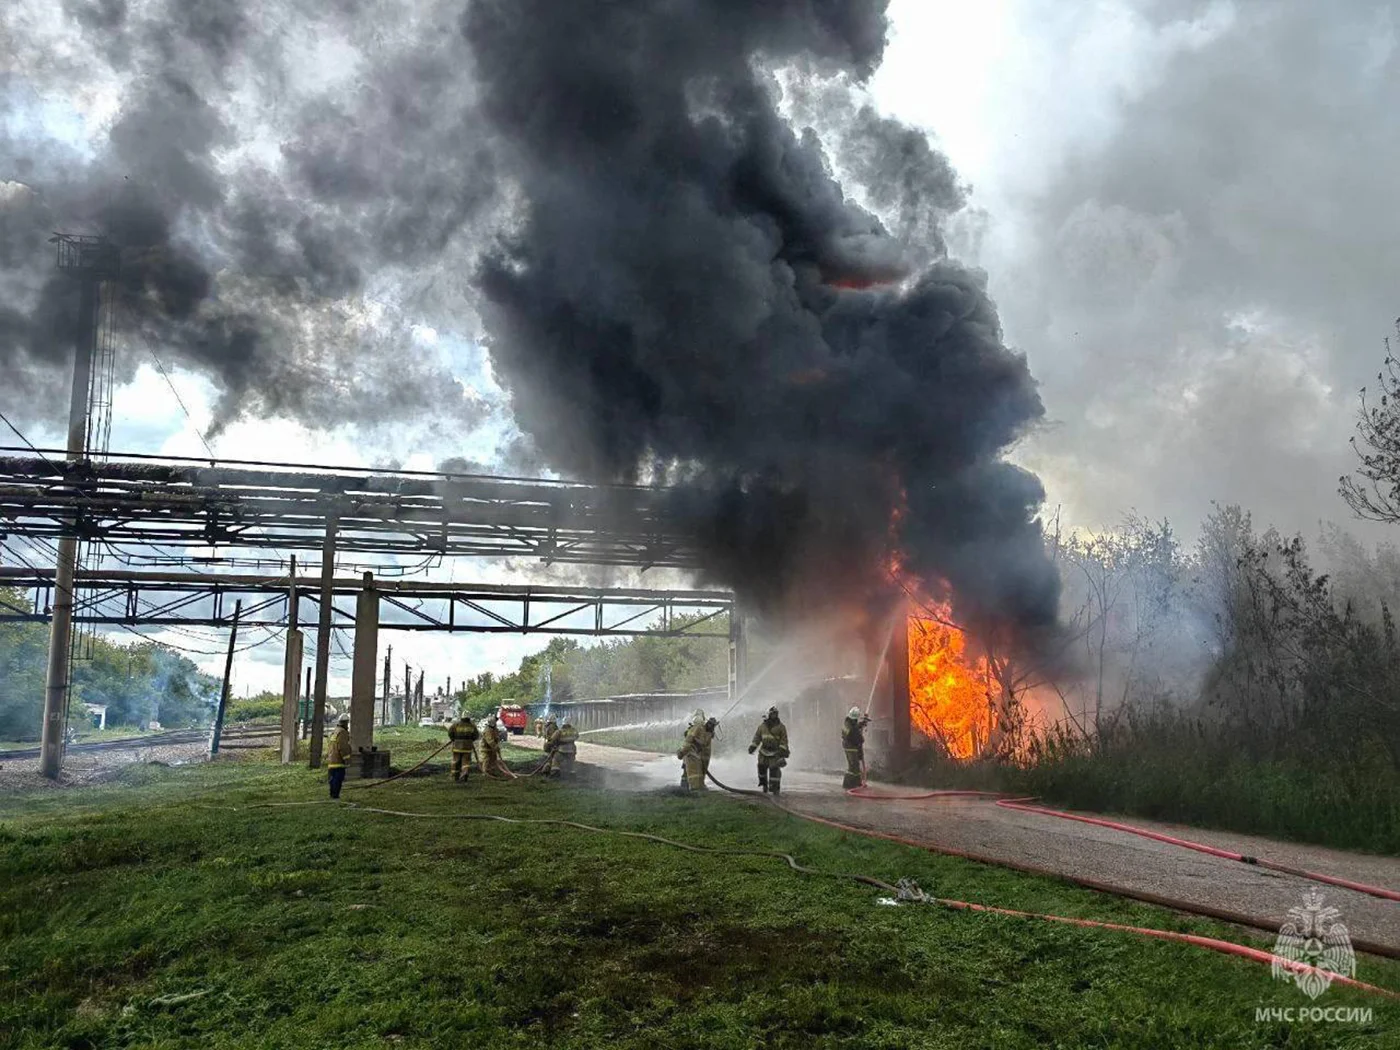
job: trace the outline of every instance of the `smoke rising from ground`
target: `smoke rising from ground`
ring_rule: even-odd
[[[0,88],[18,118],[0,124],[0,303],[0,374],[35,410],[62,387],[67,286],[53,275],[43,242],[54,228],[103,230],[123,247],[120,327],[219,383],[215,429],[241,416],[291,416],[316,427],[432,418],[457,437],[494,411],[407,337],[411,321],[489,335],[492,361],[522,435],[509,459],[592,480],[660,480],[676,484],[675,506],[703,535],[709,579],[737,586],[768,611],[827,608],[889,597],[884,575],[895,549],[912,572],[952,584],[961,614],[1042,626],[1055,618],[1057,584],[1033,517],[1043,495],[1036,479],[999,458],[1043,413],[1024,359],[1007,350],[983,277],[946,259],[941,224],[964,203],[954,172],[924,139],[852,100],[851,90],[879,65],[887,30],[883,4],[856,0],[686,0],[662,5],[530,0],[455,2],[242,2],[18,0],[0,16],[16,48]],[[54,129],[86,122],[103,130],[88,143]]]

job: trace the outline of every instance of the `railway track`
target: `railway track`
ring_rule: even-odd
[[[65,750],[65,754],[131,750],[172,745],[207,742],[210,734],[208,728],[166,731],[127,738],[122,738],[89,743],[70,744]],[[261,738],[276,739],[279,732],[277,727],[250,726],[225,728],[221,735],[221,741],[234,740],[251,740]],[[41,753],[41,747],[34,747],[0,752],[0,763],[38,758]]]

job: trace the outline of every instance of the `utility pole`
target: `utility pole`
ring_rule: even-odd
[[[66,461],[71,465],[86,459],[90,396],[103,280],[117,273],[119,252],[103,238],[58,234],[49,242],[57,245],[57,268],[79,280],[79,309],[74,338],[74,366],[66,450]],[[74,592],[78,546],[79,511],[75,507],[75,515],[66,534],[58,540],[44,711],[41,735],[41,774],[55,779],[61,770],[64,728],[69,697]]]
[[[210,738],[209,755],[212,756],[218,753],[222,729],[227,705],[238,626],[241,613],[241,600],[237,600],[235,605],[219,702]]]
[[[407,724],[415,724],[417,719],[413,712],[414,708],[412,694],[411,668],[409,664],[405,661],[405,679],[404,698],[405,720]]]
[[[336,533],[338,521],[337,515],[333,509],[327,516],[326,527],[322,550],[321,580],[315,676],[314,702],[311,717],[309,757],[309,767],[316,770],[321,765],[326,707],[333,607],[333,588]]]
[[[383,667],[383,698],[381,714],[381,724],[387,726],[390,722],[391,703],[390,699],[391,685],[391,672],[392,646],[388,645]]]
[[[430,716],[430,710],[425,698],[424,687],[425,670],[420,670],[415,693],[416,704],[419,710],[419,718]]]

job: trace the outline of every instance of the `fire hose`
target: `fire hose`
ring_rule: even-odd
[[[1006,799],[997,792],[966,790],[938,790],[914,794],[890,794],[871,791],[863,786],[845,790],[848,796],[873,801],[918,801],[938,798],[987,797],[996,799],[996,805],[1002,808],[1070,820],[1120,831],[1225,859],[1239,862],[1320,883],[1337,886],[1386,900],[1400,901],[1400,892],[1331,875],[1300,868],[1211,846],[1124,823],[1028,804],[1033,798]]]
[[[1400,901],[1400,892],[1287,865],[1211,846],[1120,822],[1027,804],[1032,798],[999,799],[995,805],[1011,810],[1065,819],[1124,832],[1188,849],[1224,859],[1240,862],[1305,879],[1336,886],[1388,900]]]
[[[383,785],[408,775],[421,768],[452,744],[450,740],[440,746],[416,764],[389,777],[384,779],[365,784],[351,784],[347,786],[354,789],[367,789]],[[548,762],[548,757],[529,773],[517,774],[504,767],[509,775],[504,777],[487,772],[483,769],[483,775],[495,780],[523,779],[535,775],[543,770]]]
[[[926,851],[1067,881],[1116,896],[1125,896],[1160,906],[1243,925],[1270,929],[1255,919],[1155,895],[1124,891],[1119,888],[1029,865],[1006,861],[843,823],[791,808],[764,792],[734,788],[723,783],[707,771],[708,778],[720,788],[732,794],[762,798],[789,815],[855,834],[891,842]],[[1188,944],[1272,966],[1277,957],[1265,950],[1206,936],[1086,919],[1016,910],[924,895],[922,899],[954,909],[1028,918],[1127,933],[1150,938]],[[1326,971],[1318,972],[1341,984],[1400,1000],[1400,993]],[[1400,950],[1352,939],[1353,947],[1369,953],[1400,959]],[[1282,961],[1290,973],[1309,973],[1317,968],[1289,960]]]
[[[725,784],[707,770],[705,776],[722,789],[735,795],[760,797],[791,816],[856,834],[947,855],[1069,881],[1097,890],[1240,924],[1261,927],[1259,920],[1150,894],[1126,893],[1120,888],[1066,876],[1061,873],[938,846],[851,825],[792,809],[765,792],[739,789]],[[907,897],[906,885],[895,886],[874,877],[853,873],[828,873],[800,865],[790,854],[774,851],[757,851],[694,846],[648,833],[603,828],[558,818],[512,818],[491,814],[433,814],[391,810],[345,803],[345,807],[373,813],[410,818],[438,818],[486,820],[518,824],[546,824],[657,842],[691,852],[738,856],[757,856],[783,859],[791,869],[801,873],[850,879]],[[1273,966],[1277,957],[1264,950],[1215,938],[1158,929],[1010,909],[926,895],[919,891],[916,899],[954,909],[1050,921],[1082,927],[1129,933],[1149,938],[1187,944]],[[1399,993],[1338,974],[1316,971],[1340,984],[1400,1000]],[[1242,856],[1124,825],[1122,829],[1236,859]],[[951,790],[922,793],[918,798],[985,797],[989,792]],[[1353,939],[1353,947],[1376,954],[1400,957],[1394,949]],[[449,745],[444,744],[416,765],[379,783],[385,783],[420,768]],[[1024,805],[1025,800],[1010,800],[1010,807],[1056,815],[1060,812]],[[1306,964],[1285,960],[1289,972],[1307,973],[1317,969]],[[1114,827],[1115,823],[1065,814],[1069,818]],[[856,797],[898,798],[865,793]],[[525,777],[540,772],[542,764]]]

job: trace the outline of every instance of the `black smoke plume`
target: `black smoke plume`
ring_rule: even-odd
[[[1054,621],[1058,585],[1032,516],[1044,495],[1037,480],[998,457],[1043,411],[1024,359],[1006,349],[982,278],[942,258],[911,272],[911,253],[879,221],[844,197],[813,132],[798,133],[779,116],[776,82],[765,70],[796,61],[864,77],[878,64],[885,35],[884,5],[863,0],[775,0],[759,4],[718,0],[625,4],[596,0],[479,0],[467,9],[462,28],[476,59],[485,116],[503,139],[502,154],[527,203],[521,222],[484,260],[479,275],[494,362],[511,391],[517,421],[549,461],[579,476],[616,479],[658,478],[678,484],[676,503],[704,535],[711,573],[769,608],[821,609],[886,592],[892,556],[932,585],[950,583],[961,615],[1038,626]],[[878,161],[890,129],[866,114],[864,159]],[[911,165],[947,169],[926,147],[892,151]]]
[[[0,6],[0,36],[14,45],[0,82],[0,397],[11,409],[60,414],[72,288],[54,276],[45,241],[52,231],[105,232],[122,247],[119,326],[138,351],[146,343],[217,382],[216,428],[244,415],[291,416],[316,426],[442,419],[447,435],[465,434],[489,410],[406,338],[410,319],[471,336],[482,321],[522,439],[508,450],[507,470],[540,465],[585,479],[669,481],[675,508],[702,536],[708,574],[773,611],[804,611],[888,600],[888,568],[897,560],[931,586],[946,580],[963,615],[1032,626],[1053,621],[1057,589],[1033,516],[1042,496],[1038,482],[1000,457],[1043,412],[1024,360],[1006,348],[982,278],[945,258],[940,223],[964,203],[950,166],[922,137],[848,99],[880,61],[887,29],[884,3],[867,0],[67,0],[12,0]],[[36,132],[44,98],[103,97],[120,99],[89,151]],[[835,122],[821,134],[784,118],[780,95],[794,84],[836,85],[786,100]],[[885,221],[848,200],[832,162]],[[391,304],[387,322],[364,324],[363,303]],[[441,458],[462,452],[448,436]]]

